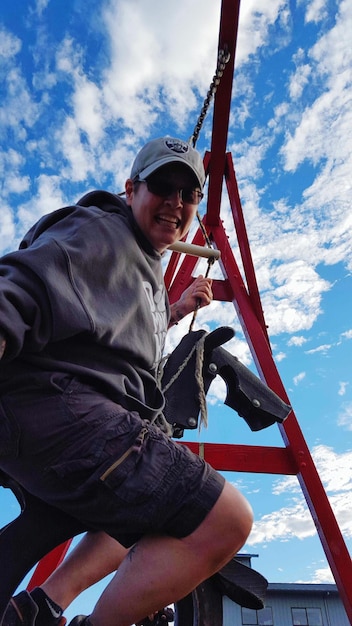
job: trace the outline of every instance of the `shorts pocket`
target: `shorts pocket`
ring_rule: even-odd
[[[143,428],[135,443],[120,459],[110,460],[110,464],[106,465],[99,479],[123,501],[129,504],[140,504],[147,501],[155,494],[163,490],[167,491],[166,480],[167,475],[174,465],[173,443],[161,433],[149,432],[145,433]]]
[[[51,465],[48,469],[53,472],[73,489],[85,489],[97,481],[107,468],[119,458],[130,457],[126,454],[135,443],[142,426],[141,420],[125,410],[118,409],[111,414],[98,413],[88,422],[88,416],[78,421],[71,438],[71,442]]]
[[[5,410],[4,404],[0,399],[0,457],[11,456],[17,456],[19,446],[20,430],[17,422],[11,412]]]

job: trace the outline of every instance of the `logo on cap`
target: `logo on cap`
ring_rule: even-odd
[[[184,154],[188,152],[189,150],[189,145],[186,143],[177,140],[171,139],[167,139],[165,142],[166,146],[171,150],[177,153],[181,153]]]

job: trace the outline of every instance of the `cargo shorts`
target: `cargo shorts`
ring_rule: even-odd
[[[184,445],[175,442],[156,426],[143,419],[137,412],[129,411],[105,396],[94,387],[73,377],[57,373],[42,374],[39,382],[0,396],[0,428],[2,435],[0,446],[0,467],[30,492],[46,502],[61,509],[82,522],[87,529],[104,531],[128,548],[145,535],[159,533],[181,538],[187,536],[197,528],[215,504],[224,486],[224,478],[202,459],[193,453]]]

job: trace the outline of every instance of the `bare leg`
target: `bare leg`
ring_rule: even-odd
[[[182,539],[165,536],[153,536],[145,537],[132,548],[122,563],[114,578],[107,587],[98,601],[90,618],[93,626],[128,626],[159,609],[185,596],[204,580],[216,572],[231,559],[246,541],[252,526],[252,512],[249,505],[242,495],[227,482],[216,504],[198,528],[190,535]]]
[[[84,536],[76,547],[70,552],[62,563],[41,586],[51,599],[64,609],[83,591],[117,569],[126,555],[128,550],[111,537],[102,532],[93,533],[89,532]]]

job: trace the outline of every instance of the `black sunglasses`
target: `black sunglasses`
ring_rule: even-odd
[[[179,188],[173,184],[163,180],[151,179],[141,179],[136,177],[133,182],[142,182],[146,184],[149,192],[162,198],[170,196],[176,191],[178,192],[183,202],[195,205],[199,204],[204,196],[204,194],[199,189],[188,187],[190,188]]]

